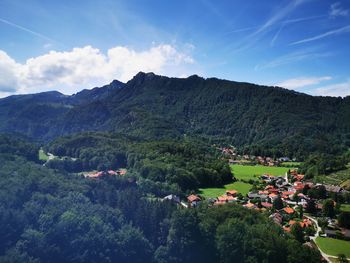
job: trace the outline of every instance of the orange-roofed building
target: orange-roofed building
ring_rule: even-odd
[[[276,198],[278,195],[274,193],[272,193],[268,195],[270,198]]]
[[[220,196],[218,198],[219,203],[220,202],[228,202],[233,201],[236,199],[232,196],[224,195]]]
[[[296,192],[288,191],[284,191],[283,190],[282,195],[288,195],[286,196],[292,195]]]
[[[296,222],[297,221],[291,220],[287,223],[291,226],[294,225]]]
[[[289,207],[285,207],[284,209],[283,207],[283,211],[288,214],[289,214],[289,215],[294,213],[295,212],[293,208]]]
[[[291,230],[291,228],[286,226],[283,226],[283,230],[287,232],[290,232]]]
[[[200,201],[201,199],[199,196],[195,195],[191,194],[193,195],[188,196],[187,198],[188,202],[192,203],[193,202]]]
[[[252,203],[248,203],[244,205],[246,208],[253,208],[256,206]]]

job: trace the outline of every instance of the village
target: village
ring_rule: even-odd
[[[258,178],[255,178],[254,185],[250,191],[245,194],[234,188],[234,183],[231,189],[224,189],[222,194],[215,197],[206,197],[195,193],[187,196],[187,207],[192,208],[198,206],[203,202],[207,202],[214,207],[229,204],[237,204],[249,209],[263,213],[271,219],[271,221],[280,226],[286,233],[299,236],[304,245],[318,248],[322,255],[325,261],[331,262],[340,256],[346,259],[349,255],[337,254],[333,253],[327,254],[325,248],[332,244],[327,241],[336,242],[343,242],[344,246],[340,249],[341,252],[350,248],[350,230],[342,226],[335,216],[337,210],[338,214],[341,206],[338,202],[345,195],[350,195],[348,191],[339,186],[326,184],[316,183],[306,179],[304,174],[299,174],[297,169],[290,169],[283,175],[278,176],[265,173],[261,174]],[[253,164],[257,167],[267,167],[278,166],[284,161],[290,163],[291,159],[287,158],[276,160],[268,157],[266,158],[260,157],[242,156],[239,160],[229,159],[231,166],[239,166],[249,161],[249,165]],[[227,152],[232,156],[234,152]],[[343,205],[348,208],[349,204]]]
[[[215,193],[221,193],[214,196],[206,194],[206,189],[194,192],[182,199],[178,195],[171,194],[161,199],[176,203],[182,208],[190,209],[205,204],[214,208],[220,206],[233,204],[265,214],[271,221],[281,227],[286,234],[299,235],[302,243],[308,246],[318,248],[325,260],[329,262],[337,257],[334,253],[328,254],[323,248],[330,245],[321,241],[345,242],[345,249],[350,248],[350,230],[342,226],[336,218],[336,212],[340,207],[339,201],[341,196],[350,194],[347,190],[337,185],[315,183],[311,180],[306,179],[304,174],[300,174],[297,168],[289,168],[295,166],[297,162],[287,157],[276,159],[269,157],[242,155],[236,155],[232,148],[221,149],[227,159],[231,168],[239,168],[243,170],[233,170],[235,182],[221,189],[216,189]],[[122,168],[115,170],[81,172],[82,177],[94,179],[107,176],[123,176],[127,175],[127,170]],[[239,175],[244,169],[249,171],[249,176]],[[240,188],[238,183],[249,188]],[[274,176],[266,171],[275,172]],[[345,250],[337,244],[341,251]],[[350,209],[349,204],[344,205]],[[346,258],[350,257],[347,253]],[[257,175],[258,171],[262,173]]]

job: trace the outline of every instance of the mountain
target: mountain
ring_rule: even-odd
[[[350,98],[316,97],[276,87],[259,86],[254,84],[222,80],[211,78],[205,79],[195,75],[187,78],[172,78],[141,72],[125,84],[115,81],[103,87],[90,90],[84,90],[72,96],[66,96],[56,92],[50,92],[31,95],[12,96],[0,100],[0,131],[22,133],[33,138],[47,141],[62,135],[85,131],[115,131],[145,138],[161,138],[191,136],[202,136],[213,141],[231,143],[238,146],[249,145],[251,149],[279,148],[282,154],[291,154],[297,152],[324,151],[328,152],[339,150],[333,145],[350,146]]]

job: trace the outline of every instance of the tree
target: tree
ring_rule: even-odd
[[[278,196],[273,202],[273,208],[277,210],[279,210],[283,208],[284,207],[283,202],[280,196]]]
[[[341,212],[338,217],[338,223],[340,227],[349,228],[350,228],[350,212]]]
[[[326,199],[328,200],[324,201],[323,206],[323,215],[327,217],[333,218],[335,214],[334,207],[334,201],[330,199]]]
[[[300,205],[299,208],[299,218],[302,219],[303,218],[304,210],[302,205]]]
[[[316,208],[316,204],[314,200],[315,199],[310,199],[307,201],[306,210],[307,212],[312,214],[316,213],[317,209]]]
[[[347,263],[348,262],[347,258],[345,254],[339,254],[337,258],[338,262],[341,263]]]
[[[291,228],[291,234],[293,235],[296,240],[302,243],[304,242],[304,237],[303,230],[299,223],[295,223]]]

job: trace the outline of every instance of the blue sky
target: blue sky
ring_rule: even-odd
[[[113,79],[126,81],[139,71],[153,71],[159,74],[181,77],[197,74],[206,77],[214,77],[270,85],[277,85],[314,95],[346,96],[350,94],[350,0],[335,1],[327,0],[274,0],[254,1],[244,0],[216,1],[203,0],[181,1],[148,0],[106,1],[70,1],[0,0],[0,96],[22,93],[30,93],[55,89],[68,94],[76,92],[83,88],[90,88],[108,83]]]

